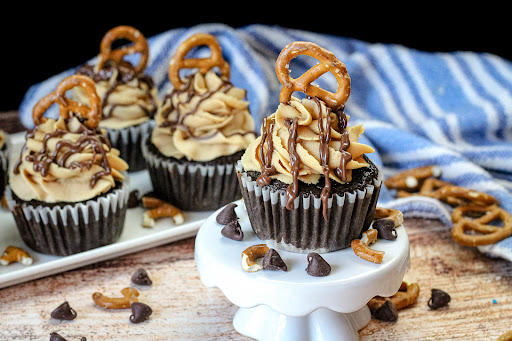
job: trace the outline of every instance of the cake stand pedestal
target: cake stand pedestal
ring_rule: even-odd
[[[244,235],[243,241],[236,241],[223,237],[220,232],[223,227],[216,222],[216,217],[220,209],[209,217],[198,230],[195,246],[195,258],[201,281],[208,287],[218,287],[229,300],[240,308],[234,317],[233,326],[239,333],[260,340],[292,341],[313,340],[358,340],[358,331],[369,323],[371,316],[367,304],[373,296],[390,296],[397,292],[410,265],[409,256],[409,242],[405,228],[401,226],[397,228],[398,238],[394,241],[379,240],[370,247],[386,252],[381,264],[374,264],[357,257],[351,248],[321,255],[332,266],[330,275],[323,277],[312,277],[306,273],[307,255],[277,250],[288,267],[288,272],[263,270],[253,273],[245,272],[241,266],[241,252],[250,246],[263,243],[253,232],[242,202],[238,200],[236,210]]]

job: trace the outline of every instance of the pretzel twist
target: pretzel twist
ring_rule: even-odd
[[[60,117],[67,119],[71,112],[84,118],[87,119],[85,124],[90,128],[95,128],[99,125],[102,115],[101,98],[97,95],[94,81],[89,77],[81,75],[73,75],[66,78],[56,87],[55,91],[40,99],[33,108],[33,120],[36,126],[47,121],[44,114],[53,103],[58,103],[60,110]],[[85,91],[89,100],[89,106],[84,105],[76,101],[66,97],[66,92],[77,86],[82,87]]]
[[[230,75],[230,67],[226,60],[223,58],[221,48],[215,37],[213,35],[202,33],[197,33],[186,40],[179,46],[176,52],[170,61],[169,66],[169,78],[174,87],[178,89],[183,87],[184,84],[179,75],[179,71],[183,68],[187,69],[198,68],[200,73],[204,75],[211,69],[217,66],[220,70],[221,74],[224,78],[229,79]],[[211,52],[211,56],[208,58],[184,58],[192,48],[203,45],[208,46]]]
[[[338,60],[333,53],[313,43],[297,41],[286,46],[281,52],[277,59],[275,68],[277,77],[283,86],[280,93],[280,103],[286,103],[290,101],[293,92],[300,91],[311,97],[316,97],[321,99],[334,109],[342,107],[350,95],[351,81],[347,70],[345,64]],[[289,65],[292,59],[300,55],[306,55],[316,59],[320,62],[312,67],[299,77],[295,79],[290,76],[290,72]],[[322,89],[311,83],[327,72],[331,72],[337,80],[338,87],[335,93]]]
[[[460,206],[455,208],[452,213],[452,220],[454,224],[452,231],[452,236],[460,245],[471,246],[486,245],[493,244],[512,235],[512,216],[505,210],[495,205],[485,207],[474,205]],[[477,218],[472,219],[465,217],[471,212],[482,213],[483,215]],[[501,220],[504,224],[500,227],[488,224],[495,220]],[[466,231],[472,231],[479,234],[467,234]]]
[[[138,64],[135,68],[135,73],[141,73],[146,67],[149,57],[149,48],[146,40],[142,33],[133,27],[129,26],[117,26],[106,33],[101,42],[100,49],[99,61],[96,67],[100,71],[106,62],[110,60],[119,64],[126,55],[140,53],[140,58]],[[118,49],[112,50],[112,43],[120,39],[127,39],[133,42],[133,44],[129,46],[125,46]]]

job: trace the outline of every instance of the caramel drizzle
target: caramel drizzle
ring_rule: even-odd
[[[110,149],[110,144],[104,136],[86,128],[82,124],[76,133],[85,133],[74,143],[67,140],[60,141],[56,144],[54,153],[50,154],[47,151],[47,144],[49,139],[62,136],[70,132],[60,129],[53,132],[45,134],[43,141],[43,148],[37,152],[31,152],[31,154],[26,156],[25,160],[33,163],[33,168],[35,172],[40,172],[42,177],[48,176],[51,164],[54,163],[63,168],[73,169],[78,168],[85,168],[90,169],[94,163],[98,154],[101,154],[101,166],[105,169],[94,174],[93,175],[90,182],[90,188],[93,188],[101,177],[111,174],[111,168],[103,144],[107,144]],[[66,162],[73,154],[80,153],[90,145],[92,146],[92,156],[90,161],[85,161],[81,162],[75,161],[71,163],[66,167]],[[19,167],[22,161],[22,156],[28,146],[25,144],[15,165],[13,171],[15,175],[20,173]],[[27,132],[26,139],[34,137],[37,127]],[[64,152],[60,158],[58,156],[64,147],[68,149]]]

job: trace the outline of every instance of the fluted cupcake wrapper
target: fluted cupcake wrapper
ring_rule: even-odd
[[[113,243],[118,240],[123,230],[129,195],[129,185],[127,177],[122,186],[105,195],[80,203],[69,204],[62,206],[52,206],[34,205],[16,198],[8,186],[5,192],[8,205],[13,214],[20,234],[25,243],[32,249],[41,253],[61,256],[65,256],[78,253]]]
[[[112,146],[120,151],[120,157],[129,164],[128,172],[133,172],[146,169],[146,165],[143,156],[142,157],[141,145],[146,135],[150,134],[154,126],[154,120],[150,120],[135,126],[118,129],[105,128],[107,136],[110,141]]]
[[[169,202],[183,210],[190,211],[205,211],[214,210],[219,208],[226,204],[241,198],[240,188],[239,188],[234,164],[205,165],[192,162],[177,162],[171,159],[165,159],[149,150],[147,143],[142,143],[142,150],[149,172],[155,194],[160,198]]]
[[[324,253],[342,249],[349,247],[352,240],[359,238],[362,232],[369,228],[375,211],[382,181],[382,176],[380,171],[378,178],[373,180],[373,184],[367,185],[364,189],[346,193],[341,196],[335,193],[328,201],[327,220],[323,218],[322,202],[319,196],[303,194],[296,198],[294,202],[294,208],[289,211],[286,207],[287,199],[285,190],[273,190],[266,186],[262,188],[244,171],[240,161],[237,165],[237,174],[244,201],[252,228],[257,236],[266,242],[269,247],[277,248],[292,252],[303,253],[315,252]]]

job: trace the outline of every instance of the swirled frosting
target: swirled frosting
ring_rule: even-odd
[[[329,178],[340,183],[350,182],[352,170],[368,166],[362,154],[375,152],[372,147],[358,142],[359,136],[365,131],[361,124],[351,127],[347,126],[349,118],[343,111],[333,112],[327,108],[324,102],[316,98],[307,98],[300,100],[292,96],[290,103],[281,103],[276,112],[266,119],[268,123],[262,128],[262,135],[249,145],[242,158],[242,165],[245,171],[253,171],[262,172],[272,179],[277,179],[290,185],[293,181],[293,165],[297,166],[298,180],[310,184],[317,184],[321,176],[328,174]],[[290,139],[294,139],[294,143],[290,143]],[[299,161],[292,162],[292,158]]]
[[[84,65],[77,70],[78,74],[86,75],[95,81],[97,94],[102,99],[103,113],[103,117],[100,123],[100,128],[119,129],[138,125],[151,119],[156,112],[158,107],[157,90],[149,76],[142,74],[136,74],[131,64],[123,61],[120,65],[108,64],[103,69],[96,71],[92,65]],[[84,90],[79,87],[75,87],[72,91],[73,98],[82,103],[88,104],[88,99]]]
[[[255,139],[254,122],[248,108],[249,104],[245,99],[246,91],[236,87],[216,75],[212,70],[203,75],[198,72],[189,77],[187,85],[183,90],[172,90],[166,96],[161,108],[155,117],[157,125],[152,134],[151,141],[163,155],[179,159],[184,157],[194,161],[210,161],[219,157],[233,154],[246,148]]]
[[[12,168],[9,180],[12,191],[21,199],[26,201],[37,200],[48,203],[65,202],[80,202],[90,199],[107,192],[114,187],[116,181],[122,182],[124,178],[122,172],[128,169],[127,163],[120,158],[118,150],[110,147],[108,139],[97,130],[90,130],[86,127],[74,116],[69,119],[49,119],[28,132],[25,145],[22,149],[19,160]]]

